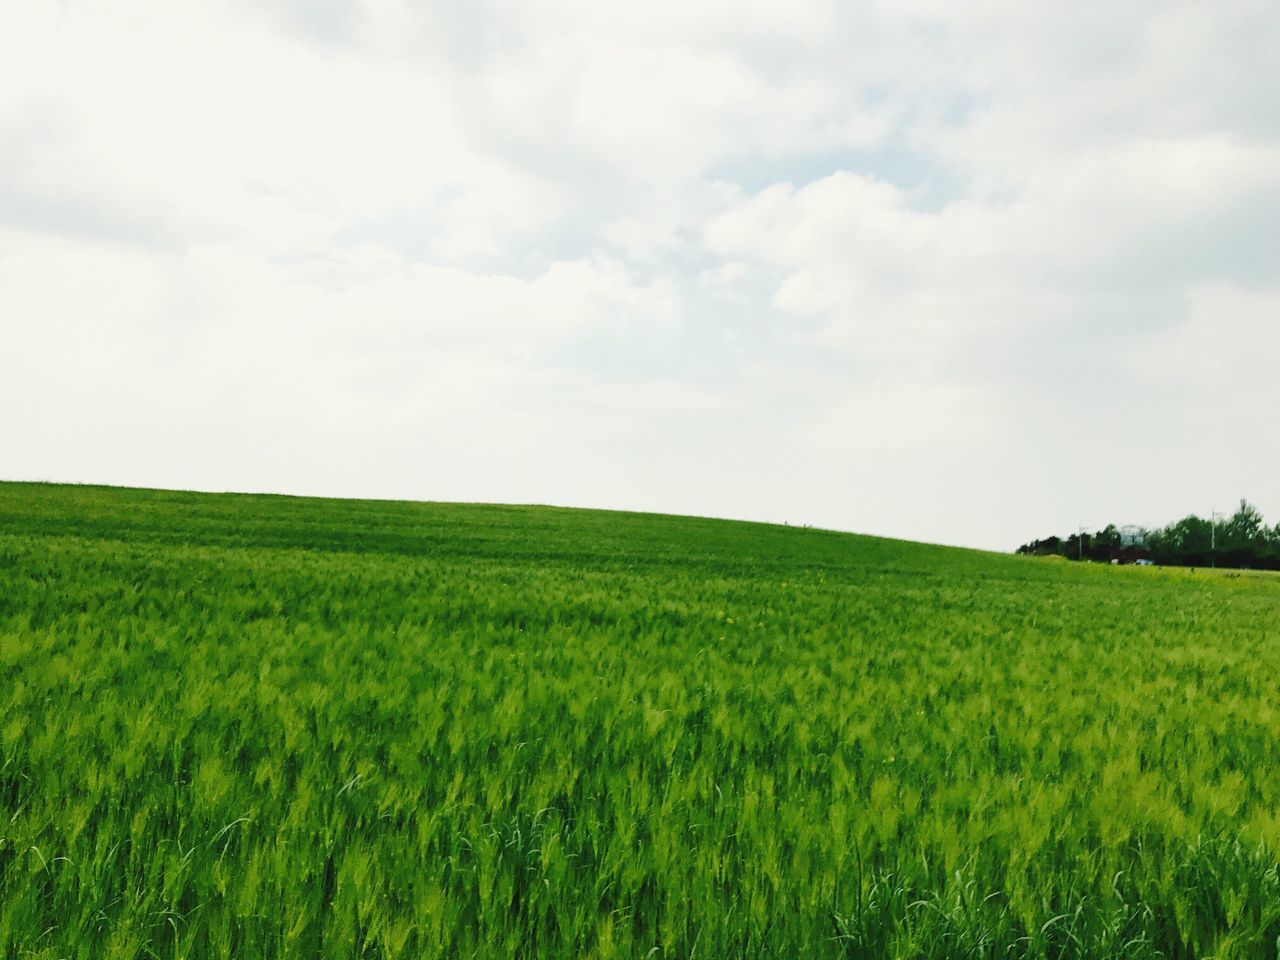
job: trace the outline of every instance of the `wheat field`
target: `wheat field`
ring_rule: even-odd
[[[1280,579],[1271,576],[1068,564],[803,529],[677,517],[541,508],[325,500],[0,483],[0,958],[183,958],[1275,958],[1280,929]]]

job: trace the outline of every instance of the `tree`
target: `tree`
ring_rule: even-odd
[[[1153,558],[1160,564],[1200,565],[1208,562],[1211,554],[1212,530],[1210,522],[1192,514],[1150,535],[1149,541]]]
[[[1073,534],[1064,539],[1054,536],[1024,544],[1017,552],[1041,555],[1057,554],[1073,560],[1082,557],[1098,560],[1118,559],[1125,562],[1147,555],[1159,564],[1197,566],[1213,563],[1223,566],[1280,569],[1280,523],[1267,528],[1261,513],[1243,498],[1236,512],[1226,521],[1212,522],[1192,514],[1165,527],[1152,531],[1143,531],[1143,543],[1127,544],[1119,529],[1113,523],[1095,534]]]
[[[1090,543],[1090,558],[1099,561],[1105,561],[1118,557],[1122,543],[1122,536],[1116,524],[1109,524],[1108,526],[1094,535]]]
[[[1245,499],[1241,499],[1239,508],[1226,523],[1223,531],[1228,545],[1235,548],[1255,546],[1266,539],[1264,518],[1258,510]]]

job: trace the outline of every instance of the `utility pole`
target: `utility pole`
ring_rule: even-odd
[[[1083,524],[1078,524],[1078,559],[1082,561],[1083,557],[1083,546],[1084,528]]]
[[[1216,569],[1216,523],[1217,519],[1220,515],[1217,511],[1211,508],[1211,568]]]

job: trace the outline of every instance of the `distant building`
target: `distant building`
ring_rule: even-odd
[[[1120,541],[1121,547],[1140,548],[1146,546],[1145,534],[1145,530],[1141,527],[1134,525],[1125,525],[1120,528]]]

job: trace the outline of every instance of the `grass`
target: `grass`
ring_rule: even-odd
[[[687,518],[539,508],[319,500],[0,483],[0,958],[877,957],[1203,958],[1276,957],[1280,925],[1280,578],[1058,563],[801,529]]]

